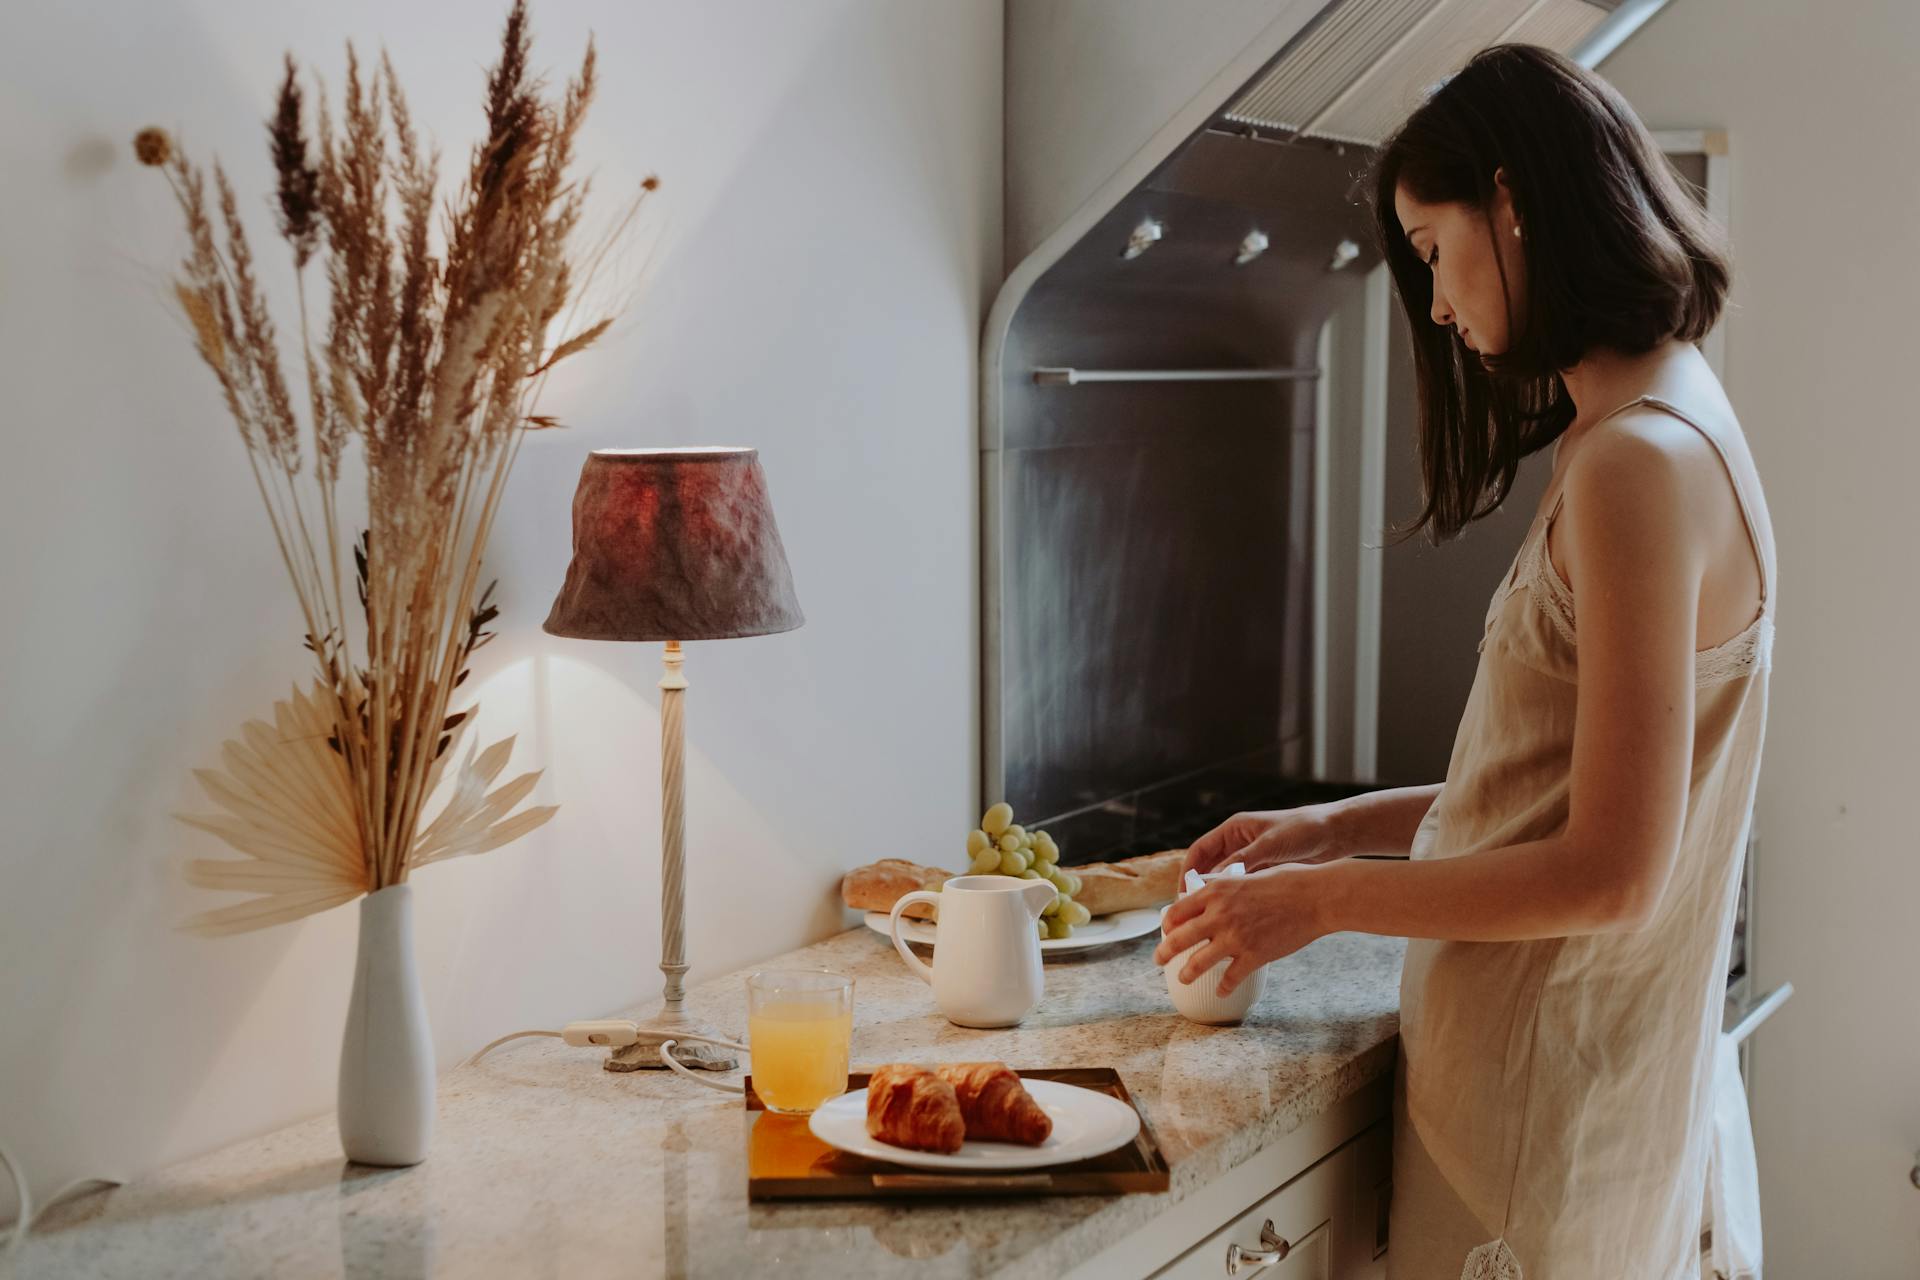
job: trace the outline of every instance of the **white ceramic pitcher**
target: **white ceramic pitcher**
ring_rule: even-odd
[[[957,876],[945,882],[941,891],[916,891],[895,902],[890,917],[891,938],[910,970],[932,986],[937,1007],[950,1022],[967,1027],[1002,1027],[1016,1025],[1043,995],[1043,975],[1036,922],[1055,896],[1054,886],[1047,880],[989,874]],[[931,966],[917,958],[899,934],[902,910],[918,901],[938,906],[934,960]]]

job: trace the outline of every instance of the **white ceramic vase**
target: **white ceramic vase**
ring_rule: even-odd
[[[344,1153],[353,1162],[382,1166],[410,1166],[425,1160],[431,1135],[435,1098],[435,1066],[424,998],[413,951],[411,885],[404,883],[383,888],[361,899],[358,949],[339,1069],[337,1119]]]

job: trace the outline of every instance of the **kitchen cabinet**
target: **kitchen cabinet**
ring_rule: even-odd
[[[1335,1151],[1251,1208],[1156,1275],[1161,1280],[1199,1280],[1203,1277],[1262,1275],[1279,1280],[1335,1280],[1334,1237],[1353,1234],[1347,1193],[1351,1183],[1356,1141]]]
[[[1156,1280],[1200,1280],[1204,1277],[1260,1276],[1265,1280],[1376,1280],[1384,1275],[1384,1212],[1390,1174],[1390,1126],[1385,1121],[1326,1156],[1156,1274]]]
[[[1072,1280],[1129,1276],[1165,1280],[1258,1276],[1263,1280],[1380,1280],[1385,1275],[1386,1223],[1391,1191],[1390,1075],[1372,1083],[1328,1111],[1177,1202],[1164,1213],[1069,1273]]]

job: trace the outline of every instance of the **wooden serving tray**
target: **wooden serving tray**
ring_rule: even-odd
[[[1139,1134],[1131,1144],[1090,1159],[1041,1168],[994,1174],[953,1174],[916,1169],[846,1153],[826,1144],[812,1134],[807,1117],[766,1111],[749,1075],[744,1083],[749,1200],[920,1197],[937,1198],[1049,1194],[1103,1194],[1166,1191],[1169,1186],[1169,1167],[1143,1114]],[[1115,1069],[1103,1067],[1018,1070],[1021,1078],[1054,1081],[1093,1089],[1117,1098],[1139,1111]],[[866,1087],[871,1073],[862,1071],[849,1073],[847,1091]]]

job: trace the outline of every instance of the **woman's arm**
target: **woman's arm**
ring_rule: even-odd
[[[1186,851],[1181,870],[1182,879],[1190,869],[1208,873],[1236,860],[1255,870],[1283,864],[1319,864],[1358,854],[1393,854],[1406,857],[1416,826],[1440,788],[1436,784],[1369,793],[1340,800],[1276,810],[1238,812],[1194,841]]]
[[[1310,861],[1329,862],[1356,855],[1407,856],[1417,828],[1442,788],[1440,783],[1372,791],[1343,799],[1326,806],[1327,854]]]
[[[1280,866],[1237,880],[1221,880],[1178,900],[1169,911],[1159,961],[1205,939],[1185,970],[1196,977],[1224,956],[1236,956],[1222,987],[1228,991],[1256,967],[1328,932],[1354,930],[1390,935],[1476,941],[1506,941],[1643,928],[1660,898],[1677,856],[1691,769],[1696,618],[1713,502],[1697,492],[1699,458],[1659,432],[1611,431],[1591,437],[1566,477],[1571,583],[1580,602],[1579,682],[1568,825],[1558,837],[1451,858],[1399,863],[1345,859],[1315,866]],[[1710,445],[1686,432],[1717,468]]]

